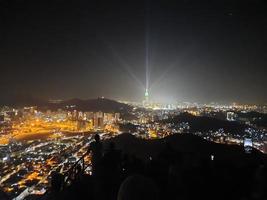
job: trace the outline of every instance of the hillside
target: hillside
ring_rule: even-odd
[[[214,118],[201,116],[194,116],[190,114],[186,113],[183,113],[171,119],[164,120],[163,122],[168,123],[175,123],[188,122],[190,126],[190,131],[193,132],[198,132],[196,131],[205,132],[211,130],[216,131],[219,129],[223,128],[225,132],[227,132],[233,134],[244,134],[244,131],[248,126],[237,122],[231,121],[222,120]]]
[[[58,108],[70,110],[77,109],[75,110],[86,111],[90,111],[94,112],[98,111],[109,112],[118,112],[122,113],[127,112],[132,108],[129,105],[117,102],[117,101],[104,98],[99,98],[95,99],[91,99],[85,100],[77,99],[73,99],[61,102],[62,103],[56,104],[48,104],[48,107],[52,109]]]
[[[243,146],[231,145],[226,145],[209,142],[197,136],[190,134],[177,134],[169,136],[163,139],[147,140],[137,138],[130,134],[125,133],[111,140],[115,143],[117,148],[128,154],[133,154],[142,159],[145,160],[149,159],[149,156],[156,157],[166,148],[166,144],[169,144],[175,151],[187,154],[197,155],[201,157],[205,157],[209,158],[213,154],[217,160],[222,160],[227,162],[231,162],[232,164],[241,165],[245,163],[249,156],[244,151]],[[264,155],[255,149],[251,155],[255,160],[257,160],[264,157]],[[110,141],[107,141],[105,145],[107,146]]]
[[[74,99],[66,100],[53,103],[47,100],[46,100],[35,98],[29,95],[14,95],[7,100],[3,99],[0,101],[0,105],[6,105],[8,106],[20,108],[26,106],[38,106],[38,109],[43,110],[49,110],[47,109],[54,110],[61,109],[65,110],[69,110],[90,111],[94,112],[98,111],[109,112],[113,112],[128,113],[129,109],[130,111],[132,107],[126,104],[120,103],[114,100],[103,98],[91,99],[87,99],[85,100],[76,98]]]

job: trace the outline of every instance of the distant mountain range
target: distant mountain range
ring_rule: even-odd
[[[202,116],[194,116],[190,114],[186,113],[183,113],[173,118],[165,120],[162,122],[169,123],[175,123],[188,122],[190,126],[190,131],[193,132],[198,132],[198,131],[202,132],[206,132],[210,130],[216,131],[219,129],[223,128],[225,132],[228,132],[234,135],[239,134],[244,134],[244,130],[250,126],[243,124],[242,124],[238,122],[222,120],[214,118]]]
[[[61,109],[74,110],[74,109],[82,111],[90,111],[97,112],[95,111],[112,112],[127,112],[131,110],[131,106],[128,105],[123,103],[118,102],[114,100],[103,98],[99,98],[95,99],[90,99],[86,100],[78,99],[74,99],[63,101],[59,103],[49,103],[46,108],[53,109]]]
[[[0,99],[0,105],[3,105],[15,107],[34,106],[38,106],[39,109],[44,110],[49,110],[47,109],[54,110],[60,109],[69,110],[90,111],[97,112],[95,111],[112,112],[118,112],[123,113],[128,112],[131,108],[132,107],[128,105],[123,103],[118,102],[114,100],[103,98],[90,99],[84,100],[76,98],[74,99],[59,101],[52,101],[44,100],[27,95],[16,95],[11,98],[7,99]]]
[[[248,120],[250,120],[251,123],[257,125],[255,126],[261,127],[267,129],[267,115],[266,113],[262,113],[251,111],[253,112],[245,112],[247,113],[239,112],[237,113],[239,118],[244,118]]]

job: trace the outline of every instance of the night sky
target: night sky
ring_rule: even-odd
[[[131,1],[125,0],[121,1],[63,0],[40,1],[32,0],[0,0],[0,82],[1,98],[24,94],[42,98],[57,98],[69,99],[74,97],[81,98],[94,98],[100,96],[116,99],[138,101],[143,99],[146,82],[146,65],[148,68],[150,95],[153,100],[166,102],[183,101],[208,103],[212,102],[229,103],[233,102],[250,103],[267,103],[267,97],[267,72],[267,9],[266,0],[210,0],[187,0],[173,1],[169,0]]]

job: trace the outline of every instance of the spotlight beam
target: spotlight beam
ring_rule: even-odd
[[[150,76],[150,65],[149,61],[150,57],[149,58],[150,47],[149,49],[150,43],[150,4],[149,0],[147,0],[146,3],[146,11],[145,28],[145,62],[146,78],[146,90],[147,92],[149,88]]]
[[[143,83],[139,80],[132,70],[132,67],[128,64],[126,62],[117,52],[114,48],[109,45],[108,46],[111,51],[112,55],[118,62],[132,79],[135,80],[135,81],[142,89],[145,88]]]
[[[179,56],[179,58],[175,60],[176,61],[171,64],[171,66],[170,64],[167,68],[156,80],[152,82],[150,87],[149,89],[153,88],[153,87],[163,80],[168,73],[174,68],[178,65],[179,65],[181,60],[183,60],[186,56],[188,51],[184,51],[184,53],[183,54]],[[186,49],[188,50],[191,49],[192,45],[191,43]]]

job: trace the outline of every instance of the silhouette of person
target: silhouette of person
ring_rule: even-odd
[[[106,199],[104,200],[111,199],[116,199],[117,191],[120,184],[120,171],[121,153],[120,151],[116,149],[114,142],[110,142],[109,145],[108,149],[106,151],[103,156],[103,159],[101,163],[101,169],[103,169],[103,171],[101,171],[102,180],[101,181],[101,190],[106,192],[103,194],[101,199]]]
[[[100,137],[97,133],[94,138],[96,140],[92,142],[91,141],[89,148],[89,150],[88,151],[92,153],[92,174],[95,176],[96,175],[99,168],[99,164],[102,158],[102,150],[103,152],[102,142],[100,141]]]
[[[78,163],[77,167],[76,165],[75,174],[75,179],[78,180],[76,181],[81,180],[83,174],[83,170],[81,164]]]
[[[121,160],[121,152],[118,150],[116,150],[114,142],[110,142],[109,145],[109,147],[103,157],[104,159],[104,163],[107,167],[109,171],[110,170],[114,172],[113,173],[118,170],[118,166]]]
[[[156,185],[152,179],[136,174],[138,175],[133,175],[126,178],[122,183],[119,189],[117,197],[117,200],[156,200],[159,198],[158,189],[157,185]]]
[[[64,180],[64,176],[62,174],[55,171],[54,170],[51,174],[51,187],[53,192],[58,192],[62,189]]]

